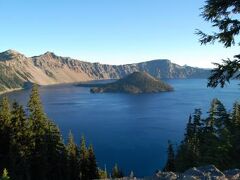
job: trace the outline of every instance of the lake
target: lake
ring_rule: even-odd
[[[132,169],[135,175],[140,176],[144,176],[153,175],[154,171],[163,167],[166,160],[167,141],[170,140],[176,145],[182,140],[186,123],[190,114],[197,108],[201,108],[205,114],[208,110],[211,100],[217,97],[223,102],[229,111],[234,101],[238,99],[240,90],[237,81],[232,81],[230,85],[223,89],[219,88],[213,89],[206,87],[207,81],[202,79],[189,79],[185,80],[167,80],[167,82],[173,86],[176,91],[153,94],[141,94],[137,95],[131,94],[93,94],[89,93],[89,88],[70,85],[61,85],[41,87],[40,92],[44,107],[48,116],[55,121],[60,128],[65,140],[70,130],[74,134],[76,142],[78,143],[82,134],[84,134],[88,144],[93,143],[98,163],[101,168],[106,167],[110,171],[116,162],[124,171],[128,175]],[[23,90],[10,93],[8,95],[11,100],[16,100],[26,106],[29,94],[29,90]]]

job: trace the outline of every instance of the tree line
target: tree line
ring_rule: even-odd
[[[14,101],[10,106],[9,100],[4,96],[0,104],[0,171],[3,172],[3,177],[8,177],[8,172],[11,179],[24,180],[46,180],[50,179],[67,180],[83,180],[103,178],[107,178],[108,175],[106,170],[101,170],[97,165],[93,145],[87,146],[83,135],[81,139],[80,146],[76,145],[73,135],[70,131],[67,144],[65,145],[59,129],[54,122],[49,119],[44,112],[40,98],[37,85],[34,85],[32,89],[28,104],[26,109],[21,105]],[[122,177],[123,175],[122,171],[116,166],[113,168],[112,177]]]
[[[233,168],[240,168],[240,103],[235,101],[231,112],[227,112],[227,111],[223,104],[217,99],[213,99],[211,103],[207,118],[203,118],[201,109],[195,109],[195,110],[192,116],[190,115],[188,123],[187,122],[184,138],[180,145],[177,148],[176,153],[175,153],[172,142],[169,143],[168,152],[168,159],[166,164],[163,170],[168,171],[174,171],[181,172],[187,170],[188,168],[211,164],[215,165],[222,170]]]

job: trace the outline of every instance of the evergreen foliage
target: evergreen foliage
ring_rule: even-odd
[[[240,23],[239,17],[240,11],[240,0],[205,0],[205,6],[201,9],[203,10],[201,15],[205,21],[211,22],[212,26],[218,31],[211,34],[207,34],[201,31],[202,30],[197,30],[197,34],[200,36],[200,43],[203,44],[213,43],[217,41],[223,44],[227,48],[232,46],[236,44],[236,41],[239,41]],[[222,64],[214,63],[216,66],[216,68],[212,70],[212,74],[209,78],[208,86],[212,87],[216,87],[220,84],[222,88],[225,84],[225,83],[230,81],[231,78],[239,79],[240,77],[239,68],[240,70],[240,55],[235,55],[233,60],[228,59],[224,60]],[[240,42],[237,42],[237,45],[240,45]]]
[[[21,106],[16,102],[14,102],[12,106],[12,110],[11,115],[12,113],[11,126],[11,139],[10,144],[11,142],[10,149],[10,160],[11,164],[10,165],[12,172],[12,178],[15,179],[29,179],[29,174],[28,174],[30,169],[29,162],[31,154],[31,149],[33,146],[31,139],[30,127],[27,119],[26,114],[23,108],[23,106]]]
[[[88,150],[88,164],[89,170],[88,175],[89,173],[89,179],[97,179],[99,178],[97,164],[95,155],[94,150],[92,145],[91,144]]]
[[[46,151],[47,157],[47,176],[50,180],[51,179],[65,180],[67,177],[66,172],[67,174],[67,168],[65,167],[67,163],[67,155],[66,148],[63,142],[63,140],[61,136],[59,128],[51,121],[48,121],[48,128],[46,132],[46,136],[47,152]]]
[[[3,168],[8,168],[11,179],[22,180],[49,180],[53,179],[66,180],[88,180],[98,178],[99,174],[96,159],[92,145],[88,148],[86,145],[84,136],[82,137],[80,149],[75,143],[73,135],[70,132],[67,146],[64,143],[59,128],[45,115],[40,98],[37,85],[33,85],[27,109],[15,102],[11,106],[8,100],[5,96],[0,103],[0,171],[5,173],[1,178],[8,179],[8,172]]]
[[[47,138],[48,132],[47,134],[48,126],[47,128],[48,122],[48,120],[43,110],[42,104],[41,103],[37,85],[34,85],[31,92],[30,99],[28,103],[30,128],[32,133],[31,136],[33,141],[33,145],[31,155],[31,176],[36,178],[37,179],[41,180],[46,178],[47,176],[48,161],[48,157],[47,150],[48,152],[47,142]]]
[[[186,128],[186,132],[184,140],[183,140],[178,149],[176,156],[176,168],[178,171],[182,171],[189,168],[194,166],[198,166],[199,164],[198,160],[200,151],[200,140],[201,132],[200,128],[201,122],[201,115],[202,113],[200,109],[195,109],[195,111],[193,115],[193,119],[192,121],[192,116],[189,117],[189,120]]]
[[[99,179],[107,179],[108,178],[108,174],[106,168],[103,170],[99,168],[98,169],[98,175]]]
[[[1,176],[0,180],[10,180],[10,177],[8,176],[8,172],[6,168],[3,170],[2,178]]]
[[[89,169],[88,164],[89,164],[88,159],[88,151],[86,146],[85,137],[83,136],[81,137],[80,152],[80,179],[88,179],[88,174],[89,170],[88,167]]]
[[[134,173],[135,172],[131,171],[129,177],[131,179],[135,178],[134,177]]]
[[[122,170],[120,169],[119,168],[117,164],[116,163],[112,170],[112,175],[111,173],[112,177],[113,178],[122,178],[124,175]]]
[[[213,164],[223,170],[240,167],[240,159],[239,155],[240,151],[240,106],[239,102],[234,103],[232,113],[229,114],[226,110],[223,104],[217,99],[213,99],[211,103],[210,108],[208,113],[208,117],[202,119],[202,114],[200,109],[196,109],[193,115],[193,119],[191,115],[186,127],[186,131],[184,139],[179,146],[176,153],[175,159],[176,167],[176,171],[184,171],[189,168],[204,165]],[[166,168],[169,164],[169,159],[166,166]]]
[[[163,170],[164,171],[170,171],[174,172],[176,171],[175,164],[175,156],[173,146],[171,142],[169,140],[168,145],[168,157],[167,162]]]
[[[232,166],[235,167],[240,167],[240,104],[239,102],[235,102],[233,106],[233,111],[231,115],[231,124],[230,128],[231,127],[230,131],[232,136],[231,135],[231,140],[232,148],[231,153],[233,157],[234,161],[232,162]]]
[[[2,171],[4,167],[5,168],[9,169],[10,165],[10,153],[9,155],[10,149],[11,130],[11,115],[10,106],[7,97],[3,97],[2,101],[0,103],[0,163],[0,171]]]
[[[73,135],[70,131],[68,138],[68,143],[66,148],[67,150],[67,154],[68,160],[67,158],[68,164],[67,162],[68,167],[68,171],[69,177],[67,178],[72,179],[79,179],[80,173],[79,161],[78,157],[79,155],[79,151],[77,145],[75,144]]]

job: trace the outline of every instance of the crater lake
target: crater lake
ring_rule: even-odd
[[[165,164],[167,156],[167,146],[168,140],[171,140],[175,147],[183,138],[185,128],[189,115],[193,112],[195,108],[201,108],[203,112],[203,116],[206,115],[212,99],[217,98],[222,101],[228,111],[232,106],[235,100],[239,100],[239,94],[240,90],[238,85],[239,81],[231,81],[231,84],[224,88],[217,88],[215,89],[207,88],[207,80],[201,79],[166,80],[166,82],[173,86],[174,92],[167,92],[152,94],[129,94],[117,93],[91,94],[88,87],[80,87],[70,84],[40,87],[40,93],[44,108],[49,118],[53,120],[59,127],[66,142],[70,130],[73,133],[76,141],[79,145],[81,135],[85,136],[88,144],[93,144],[99,167],[106,168],[110,171],[116,162],[120,168],[121,167],[127,176],[132,170],[136,176],[145,176],[152,175],[157,169],[161,169]],[[11,101],[16,100],[26,106],[30,91],[30,89],[8,93],[7,95]]]

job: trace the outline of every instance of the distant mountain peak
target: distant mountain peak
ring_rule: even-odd
[[[16,54],[22,54],[17,51],[13,49],[9,49],[4,52],[3,53]]]
[[[46,51],[48,52],[46,52],[41,56],[45,56],[53,58],[57,56],[54,52]]]
[[[55,53],[50,51],[48,51],[43,54],[45,55],[55,55]]]
[[[13,59],[17,59],[25,57],[24,55],[15,50],[11,49],[5,51],[1,53],[0,54],[0,61],[3,60],[4,61]]]
[[[159,61],[172,62],[168,59],[154,59],[152,60],[150,61]]]
[[[58,57],[60,56],[58,56],[53,52],[48,51],[43,54],[41,54],[37,56],[34,56],[31,58],[36,59],[43,59],[47,60],[54,59]]]
[[[13,55],[23,55],[23,54],[13,49],[9,49],[1,53],[0,54],[4,54]]]

